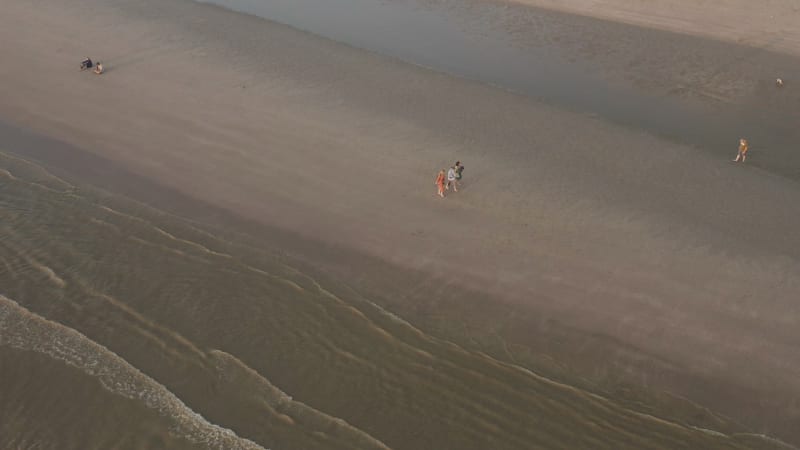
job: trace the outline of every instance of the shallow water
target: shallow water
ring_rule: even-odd
[[[288,25],[324,37],[468,79],[485,82],[553,104],[594,115],[627,126],[643,130],[720,155],[734,154],[739,136],[747,136],[761,154],[755,165],[800,180],[800,161],[793,149],[800,135],[793,123],[794,109],[790,98],[776,100],[773,93],[757,92],[763,97],[729,103],[727,88],[747,78],[759,86],[767,84],[774,71],[800,80],[800,62],[792,58],[754,49],[580,17],[487,1],[371,0],[199,0]],[[674,93],[686,92],[713,104],[708,108]],[[641,63],[649,57],[657,61]]]
[[[667,118],[681,122],[682,127],[691,127],[692,120],[683,116],[686,112],[663,99],[658,99],[660,108],[651,108],[654,100],[631,95],[624,88],[612,85],[596,75],[596,68],[587,61],[570,61],[551,43],[545,41],[522,47],[513,45],[512,36],[495,26],[496,22],[504,19],[504,8],[487,4],[481,8],[482,15],[459,7],[453,2],[384,1],[376,0],[212,0],[210,3],[262,17],[341,42],[470,79],[482,81],[536,97],[593,112],[601,112],[615,118],[633,123],[643,119],[638,113],[648,110],[655,120]],[[546,22],[552,15],[542,13],[540,25],[546,29],[554,27]]]
[[[323,285],[244,235],[201,227],[126,199],[69,183],[33,163],[0,152],[0,360],[4,382],[0,392],[0,444],[1,448],[107,448],[444,449],[525,449],[539,447],[626,448],[690,446],[706,448],[736,448],[738,441],[667,423],[627,410],[612,402],[431,337],[362,298],[345,295],[336,283]],[[75,430],[112,427],[83,435]],[[90,415],[71,416],[84,409],[91,409]]]

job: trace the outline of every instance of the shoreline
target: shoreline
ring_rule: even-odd
[[[4,58],[22,62],[26,70],[2,72],[0,115],[17,125],[25,125],[109,160],[142,177],[259,222],[417,270],[442,284],[432,290],[447,297],[447,285],[475,288],[508,304],[537,309],[539,325],[554,320],[584,331],[638,344],[645,352],[675,363],[687,372],[747,385],[768,404],[745,419],[757,422],[763,409],[781,409],[786,392],[797,392],[796,376],[800,368],[786,339],[796,338],[792,303],[798,276],[797,236],[791,231],[798,218],[796,183],[753,170],[723,165],[710,155],[475,83],[448,77],[309,36],[275,24],[181,1],[112,7],[85,0],[71,7],[55,5],[44,12],[20,3],[9,5],[4,37],[17,39],[2,51]],[[455,157],[466,162],[465,189],[443,202],[433,198],[427,174]],[[62,71],[89,45],[109,61],[107,74],[99,79]],[[94,12],[80,31],[69,17]],[[35,29],[21,25],[34,16],[48,26]],[[238,49],[225,67],[214,64],[231,49]],[[763,198],[780,198],[785,208],[779,210]],[[723,396],[703,403],[735,401]],[[63,35],[76,36],[75,41],[61,41]],[[730,190],[744,193],[733,201]]]
[[[189,413],[184,419],[207,417],[213,427],[225,426],[226,449],[242,438],[270,447],[291,448],[306,440],[305,448],[352,448],[313,441],[317,430],[338,427],[337,438],[342,444],[358,442],[358,448],[388,449],[382,442],[347,423],[367,427],[395,448],[447,448],[487,448],[483,441],[495,443],[495,448],[524,448],[543,442],[596,442],[595,435],[609,448],[675,445],[708,448],[747,448],[750,441],[771,447],[769,439],[743,438],[744,428],[724,420],[704,422],[696,414],[709,414],[697,406],[694,413],[656,414],[652,403],[630,405],[591,389],[589,395],[578,386],[494,358],[477,349],[433,337],[332,280],[322,279],[285,258],[272,254],[253,238],[192,223],[137,203],[49,173],[44,167],[1,154],[12,223],[23,224],[14,235],[31,244],[45,233],[59,246],[23,245],[2,253],[13,264],[31,250],[49,280],[64,286],[80,285],[84,277],[100,283],[126,266],[144,270],[140,264],[129,265],[131,257],[142,262],[165,257],[169,262],[143,273],[127,276],[91,295],[72,289],[57,301],[86,306],[81,310],[54,310],[50,295],[32,295],[30,291],[53,294],[49,287],[2,272],[6,292],[27,306],[0,295],[0,328],[7,339],[0,343],[0,358],[11,358],[13,383],[33,367],[48,367],[47,375],[33,380],[53,387],[74,376],[59,360],[91,377],[72,381],[100,394],[115,392],[117,407],[140,414],[155,409],[162,418],[150,422],[148,431],[122,426],[114,434],[155,440],[175,414],[174,407]],[[59,401],[31,392],[30,382],[15,389],[12,404],[28,404],[27,414],[18,415],[24,425],[41,406],[48,410],[37,415],[52,417],[54,409],[75,408],[84,403],[78,395]],[[187,267],[201,285],[187,305],[184,285],[158,296],[142,295],[140,286],[180,275]],[[178,433],[190,441],[216,448],[221,436],[199,423]],[[69,270],[76,255],[107,260],[102,270]],[[381,388],[387,383],[428,391],[418,375],[441,386],[428,396]],[[213,294],[238,265],[251,275],[226,289],[224,299]],[[39,423],[23,429],[40,445],[48,440],[39,434],[74,435],[74,430],[46,427],[50,433],[41,433]],[[319,318],[328,325],[291,345],[272,345],[319,325]],[[427,420],[420,420],[418,411],[385,406],[389,403],[426,403]],[[479,407],[465,418],[449,402],[458,393],[457,406],[472,401]],[[117,332],[94,341],[108,329],[157,330],[161,340],[148,333]],[[352,361],[356,355],[385,369],[380,375]],[[24,207],[36,203],[38,217],[14,212],[13,205]],[[531,411],[554,409],[543,434],[541,418]],[[598,414],[603,422],[626,428],[631,431],[597,430]],[[374,408],[396,417],[395,421],[363,415]],[[98,448],[90,440],[77,438],[69,448]],[[57,247],[72,249],[73,261],[59,259]],[[98,304],[91,299],[101,293],[117,300]],[[438,380],[455,370],[464,373],[443,384]],[[79,226],[52,227],[55,221],[80,222]],[[185,370],[186,361],[214,361]],[[696,428],[698,424],[719,431],[711,436]],[[300,349],[317,350],[321,342],[326,358]],[[487,427],[486,423],[510,414],[512,418]],[[108,248],[108,237],[128,236]],[[576,428],[589,426],[586,433],[575,439]],[[146,392],[144,405],[136,401],[141,388]],[[332,365],[344,369],[319,376]],[[121,305],[135,317],[118,315]],[[280,413],[256,407],[265,402]],[[519,426],[518,421],[531,421],[539,426]],[[464,390],[464,383],[477,383],[476,389]],[[403,430],[416,423],[413,437]],[[230,272],[223,280],[216,277],[219,270]],[[320,287],[329,293],[321,297],[314,294]],[[352,383],[352,376],[361,377],[365,382]],[[628,402],[636,402],[636,395],[627,395]],[[11,427],[12,442],[19,431]],[[135,401],[119,404],[120,397]],[[366,396],[354,405],[354,396]],[[345,320],[330,321],[331,314]],[[696,426],[686,426],[685,416]]]
[[[141,214],[188,226],[199,236],[206,234],[231,245],[247,245],[253,255],[241,254],[246,258],[273,257],[334,293],[337,297],[355,299],[358,308],[370,317],[374,314],[391,323],[405,324],[439,342],[443,342],[523,372],[531,371],[536,378],[571,391],[584,392],[620,407],[634,415],[674,427],[707,430],[745,446],[747,440],[741,437],[751,435],[755,443],[783,448],[786,444],[771,436],[752,434],[747,427],[689,400],[640,386],[624,377],[611,381],[586,377],[590,371],[604,370],[614,377],[621,376],[610,366],[604,366],[604,358],[612,357],[614,364],[628,364],[645,377],[667,378],[674,377],[679,383],[706,384],[702,376],[681,373],[669,362],[629,344],[622,344],[606,336],[596,336],[551,319],[546,330],[537,330],[539,340],[555,342],[566,340],[570,343],[559,343],[561,353],[538,346],[527,347],[525,342],[508,335],[501,351],[481,341],[481,336],[452,333],[447,324],[464,320],[463,326],[490,337],[494,332],[486,320],[503,320],[510,326],[527,328],[531,323],[526,316],[513,324],[504,314],[528,316],[537,312],[491,298],[482,293],[447,285],[448,280],[437,280],[372,256],[356,253],[349,249],[298,235],[289,230],[276,229],[154,183],[132,173],[112,162],[26,130],[13,129],[0,123],[0,139],[11,148],[24,151],[6,151],[5,155],[46,170],[56,181],[86,195],[100,199],[116,211],[118,204],[141,208]],[[445,283],[450,292],[440,291],[435,294],[437,304],[429,304],[429,295],[419,295],[417,284],[424,284],[436,291],[435,283]],[[503,314],[484,308],[491,302],[507,312]],[[449,314],[459,307],[473,311],[467,318],[461,313]],[[742,386],[716,386],[716,390],[741,390]],[[104,189],[85,184],[88,178],[102,185]],[[429,319],[441,316],[444,322]]]

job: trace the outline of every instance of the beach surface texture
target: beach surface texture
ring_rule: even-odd
[[[693,427],[767,435],[800,445],[800,308],[800,158],[795,121],[800,89],[800,14],[794,1],[493,1],[418,2],[422,7],[464,18],[459,25],[503,34],[514,49],[543,48],[625,94],[608,102],[608,115],[531,96],[349,46],[261,18],[186,0],[3,0],[0,10],[0,148],[8,161],[27,160],[76,185],[85,184],[203,225],[247,236],[280,253],[347,292],[416,326],[399,334],[425,333],[571,383],[623,404],[641,389],[656,405],[669,405],[655,415],[681,423],[678,434],[691,442]],[[305,422],[304,432],[370,443],[358,448],[454,448],[433,425],[375,413],[388,404],[410,411],[422,404],[403,404],[402,383],[425,378],[425,373],[380,385],[389,393],[364,410],[320,390],[332,383],[309,387],[326,365],[308,365],[300,375],[289,375],[293,358],[254,352],[331,330],[343,333],[362,317],[319,313],[312,305],[293,321],[297,334],[259,335],[269,314],[245,266],[214,265],[214,272],[185,271],[152,284],[133,267],[153,267],[178,255],[199,261],[237,253],[188,245],[158,232],[125,235],[135,222],[115,222],[87,207],[85,218],[111,223],[121,234],[104,236],[135,257],[155,245],[168,253],[136,261],[101,280],[90,274],[115,258],[91,260],[97,249],[69,250],[72,235],[91,240],[74,217],[56,220],[59,202],[35,223],[36,202],[14,203],[1,196],[6,261],[0,306],[63,333],[62,324],[126,359],[113,367],[141,372],[175,392],[170,408],[202,411],[203,418],[169,425],[247,446],[269,443],[246,413],[270,404],[276,420]],[[229,380],[219,373],[234,374],[266,393],[279,388],[314,411],[283,417],[272,403],[241,403],[200,399]],[[356,367],[378,380],[383,363],[401,365],[405,359],[378,362],[347,345],[384,336],[372,330],[337,345],[315,341],[313,349],[328,349],[332,372]],[[139,335],[164,340],[141,345],[124,340],[125,320],[110,328],[93,328],[107,316],[75,313],[111,306],[117,315],[148,326]],[[41,303],[47,295],[21,280],[34,271],[38,281],[72,299],[78,284],[98,294],[93,303]],[[480,429],[497,441],[462,438],[488,448],[529,448],[481,415]],[[459,159],[466,167],[459,191],[436,196],[435,175]],[[621,119],[623,108],[649,98],[634,117],[676,110],[644,128]],[[162,370],[145,356],[149,345],[186,358]],[[38,364],[35,357],[2,347],[10,331],[0,328],[0,359]],[[112,289],[124,277],[141,277],[126,289],[142,286],[141,304]],[[77,70],[85,55],[105,63],[103,76]],[[751,138],[747,164],[732,163],[740,137]],[[191,273],[231,289],[192,290]],[[178,292],[210,293],[205,313]],[[186,315],[154,302],[168,288]],[[622,448],[620,441],[598,439],[574,444],[596,448]],[[693,125],[697,139],[674,134],[673,121]],[[300,290],[338,304],[312,286],[287,276]],[[96,388],[78,372],[63,375],[90,393]],[[463,361],[457,352],[442,359],[467,368],[487,362]],[[16,176],[10,162],[0,174],[5,190]],[[329,417],[341,418],[354,428],[327,429]],[[135,411],[145,424],[155,420],[147,408]],[[342,381],[342,392],[356,398],[358,389]],[[676,444],[667,441],[639,443],[661,449]],[[701,412],[697,424],[686,418],[686,409]],[[568,84],[569,96],[593,95]],[[303,316],[320,325],[303,333]],[[63,220],[76,228],[46,231]],[[25,239],[20,227],[37,228],[45,227]],[[386,352],[407,348],[405,343],[380,347]],[[636,414],[654,412],[632,400]],[[194,368],[205,377],[187,385]],[[290,299],[283,286],[269,295]],[[441,398],[456,402],[468,389]],[[540,446],[556,448],[560,434]],[[414,367],[437,366],[414,359]],[[391,431],[389,420],[407,427]],[[214,316],[228,327],[214,328]]]
[[[647,27],[735,42],[739,44],[782,51],[800,56],[800,32],[796,26],[800,17],[800,4],[791,0],[767,0],[760,2],[750,2],[742,0],[703,0],[699,1],[669,0],[654,2],[638,0],[513,0],[519,3]]]

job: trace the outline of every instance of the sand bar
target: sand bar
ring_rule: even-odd
[[[797,26],[800,21],[800,4],[792,0],[770,0],[755,2],[744,0],[709,0],[699,1],[677,0],[652,1],[632,0],[513,0],[519,3],[653,28],[729,41],[748,46],[776,50],[800,56],[800,31]]]

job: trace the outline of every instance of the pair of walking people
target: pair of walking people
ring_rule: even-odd
[[[462,178],[464,167],[458,160],[446,173],[444,169],[440,170],[436,177],[435,184],[437,187],[439,197],[445,197],[445,191],[450,189],[452,187],[454,192],[458,191],[458,184]]]

